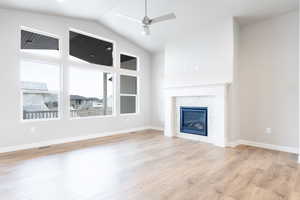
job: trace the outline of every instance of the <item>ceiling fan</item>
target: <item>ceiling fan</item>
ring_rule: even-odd
[[[118,16],[122,17],[134,22],[138,23],[142,25],[143,31],[142,33],[145,35],[150,35],[151,31],[150,32],[150,27],[153,23],[154,24],[171,20],[176,19],[176,15],[173,13],[171,13],[157,17],[154,18],[150,18],[148,15],[148,0],[145,0],[145,17],[141,20],[139,20],[135,18],[125,15],[121,14],[118,14]]]

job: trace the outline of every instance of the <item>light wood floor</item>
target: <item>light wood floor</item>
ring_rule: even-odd
[[[296,161],[296,155],[244,146],[234,148],[220,148],[207,144],[181,139],[174,139],[163,137],[162,133],[153,131],[144,131],[146,132],[135,133],[55,146],[46,149],[30,150],[0,155],[0,200],[161,200],[280,200],[300,200],[300,167]]]

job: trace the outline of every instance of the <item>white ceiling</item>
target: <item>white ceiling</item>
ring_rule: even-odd
[[[190,27],[199,26],[202,24],[206,24],[216,19],[233,16],[237,17],[240,23],[244,24],[282,14],[292,10],[298,9],[298,0],[149,0],[149,13],[150,17],[154,17],[171,12],[175,12],[177,16],[176,20],[160,24],[156,24],[152,26],[151,36],[143,36],[141,33],[141,26],[116,15],[119,13],[142,19],[144,14],[144,0],[0,0],[0,6],[5,7],[22,9],[43,12],[50,14],[69,16],[97,20],[113,30],[135,42],[149,51],[158,51],[162,49],[169,36],[177,32],[182,32]]]

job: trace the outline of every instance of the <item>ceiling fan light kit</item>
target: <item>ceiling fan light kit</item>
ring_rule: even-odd
[[[142,33],[147,36],[151,34],[150,27],[153,23],[154,24],[171,20],[176,19],[176,15],[173,13],[171,13],[154,18],[149,18],[148,15],[148,4],[147,0],[145,0],[145,16],[142,20],[142,21],[139,20],[126,15],[118,14],[118,16],[122,17],[134,22],[141,24],[143,29]]]
[[[151,34],[149,26],[145,25],[144,24],[142,34],[146,36],[150,35]]]

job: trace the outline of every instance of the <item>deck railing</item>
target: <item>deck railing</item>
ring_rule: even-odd
[[[77,110],[71,110],[70,113],[72,118],[74,118],[79,117],[79,113],[78,115],[79,111]]]
[[[48,119],[55,119],[59,117],[58,111],[23,111],[23,120],[29,120]],[[72,118],[83,117],[96,116],[111,115],[112,113],[112,109],[108,109],[105,113],[102,108],[97,108],[99,109],[89,110],[71,110],[70,113],[70,117]]]
[[[58,118],[58,111],[31,111],[33,112],[24,111],[23,114],[23,120],[27,120],[42,119],[53,119]]]

